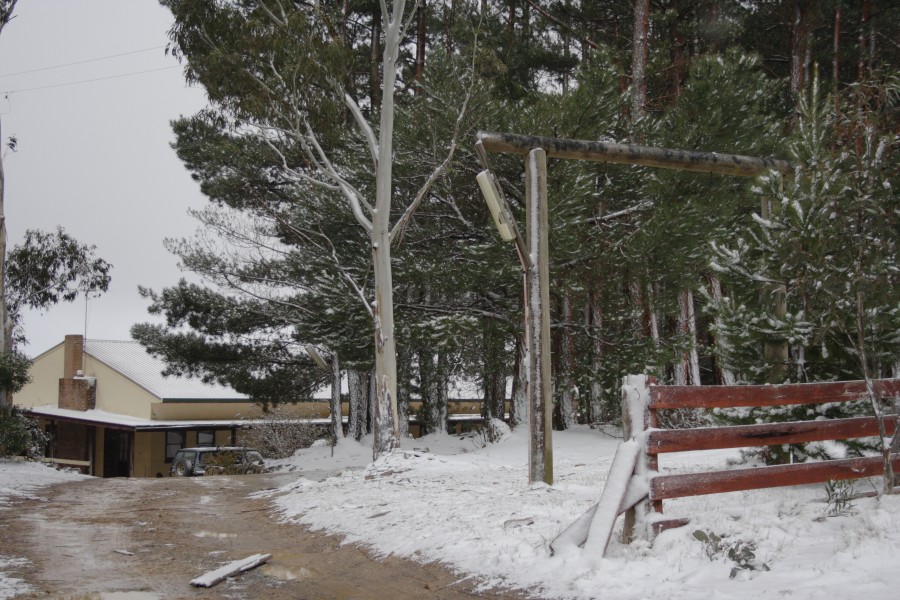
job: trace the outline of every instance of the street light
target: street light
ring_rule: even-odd
[[[516,235],[513,229],[506,220],[507,213],[501,209],[502,198],[498,190],[491,174],[489,170],[484,170],[475,176],[502,240],[507,242],[515,240]]]

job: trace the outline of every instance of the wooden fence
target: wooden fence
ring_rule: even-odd
[[[662,513],[662,500],[682,497],[877,476],[884,474],[882,456],[819,461],[785,465],[730,469],[711,472],[658,475],[658,456],[664,453],[765,446],[878,436],[878,423],[875,417],[864,417],[671,430],[659,428],[658,411],[670,409],[707,409],[837,403],[867,400],[865,381],[755,386],[658,386],[644,380],[645,390],[637,390],[644,403],[643,424],[645,445],[639,461],[643,461],[644,469],[650,476],[649,500],[655,512]],[[900,379],[884,379],[874,381],[875,390],[883,398],[900,397]],[[897,416],[886,416],[885,421],[888,436],[894,435],[897,424]],[[656,531],[681,524],[683,520],[657,521]],[[895,473],[900,474],[900,455],[895,444],[892,462]],[[626,415],[627,426],[637,418]]]

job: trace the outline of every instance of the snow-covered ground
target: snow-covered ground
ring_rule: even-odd
[[[597,430],[579,428],[554,434],[554,486],[527,484],[527,435],[516,431],[499,444],[482,445],[478,440],[431,436],[404,443],[404,448],[371,464],[371,447],[344,439],[337,446],[306,449],[281,464],[298,472],[298,481],[280,490],[275,502],[288,520],[339,535],[384,555],[392,554],[422,561],[440,561],[468,574],[475,574],[488,585],[515,587],[540,598],[669,599],[723,598],[734,599],[780,598],[819,600],[824,597],[882,600],[898,598],[900,583],[900,497],[862,498],[837,516],[830,516],[823,485],[723,494],[665,501],[667,515],[691,517],[690,525],[662,533],[651,546],[640,541],[627,547],[618,542],[618,529],[604,559],[577,549],[550,557],[549,542],[599,499],[619,438]],[[663,470],[720,468],[738,453],[731,451],[664,455]],[[856,490],[867,491],[881,482],[858,481]],[[322,478],[324,473],[338,469],[337,475]]]
[[[86,478],[85,476],[67,471],[61,471],[41,463],[9,460],[0,458],[0,510],[8,509],[10,500],[16,498],[40,498],[39,491],[48,485],[59,482]],[[8,574],[9,568],[19,568],[29,563],[25,558],[4,555],[3,545],[0,543],[0,600],[15,597],[16,595],[28,593],[32,589],[21,580]]]

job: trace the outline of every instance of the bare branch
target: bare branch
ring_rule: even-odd
[[[365,137],[372,157],[374,169],[377,169],[378,161],[378,144],[374,133],[369,123],[363,116],[358,105],[349,94],[345,94],[345,102]]]

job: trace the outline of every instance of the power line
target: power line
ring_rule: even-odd
[[[45,71],[77,65],[100,61],[118,57],[147,52],[164,48],[166,46],[156,46],[154,47],[132,51],[89,59],[68,63],[10,73],[0,75],[0,78]]]
[[[180,68],[180,65],[175,65],[164,67],[128,73],[96,78],[76,81],[22,89],[14,90],[8,90],[0,93],[5,95],[24,92],[56,88],[88,83],[121,78],[161,71]]]

